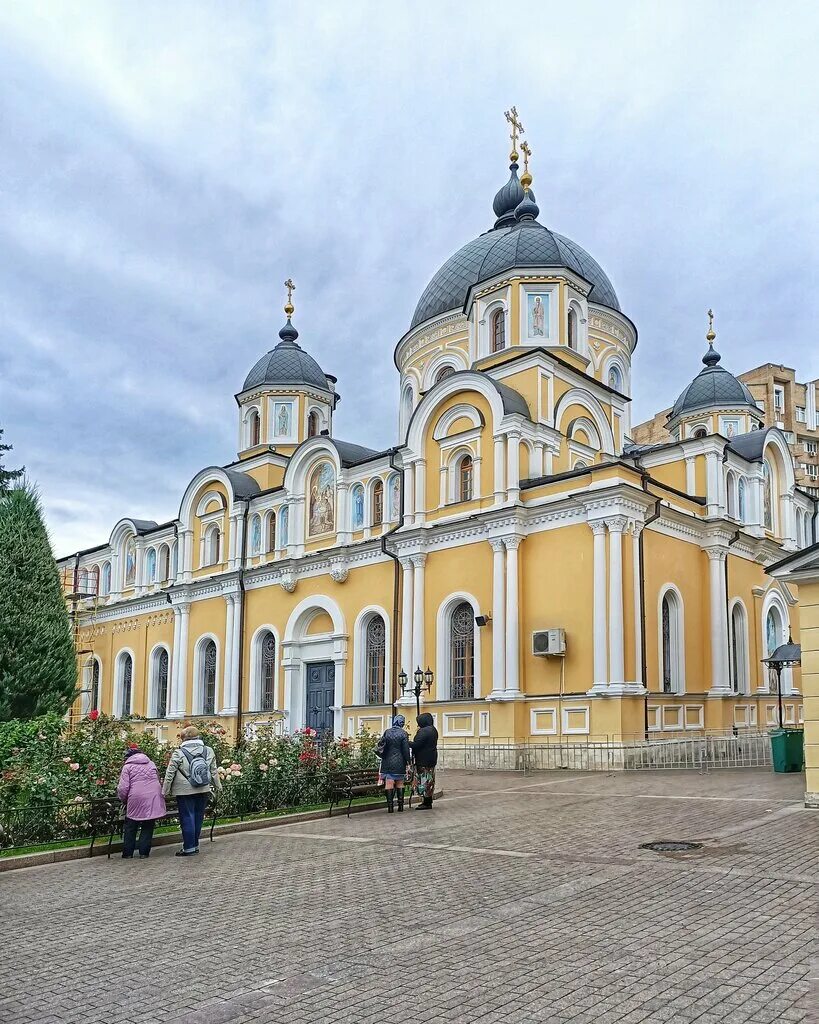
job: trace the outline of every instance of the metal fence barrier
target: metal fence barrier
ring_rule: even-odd
[[[439,766],[444,769],[528,771],[563,769],[578,771],[609,771],[651,769],[693,769],[703,772],[718,768],[770,768],[772,764],[770,738],[767,733],[744,732],[737,735],[732,733],[656,739],[569,741],[564,739],[546,743],[516,742],[473,742],[453,743],[445,740],[439,747]]]

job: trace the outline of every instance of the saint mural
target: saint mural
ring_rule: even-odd
[[[287,404],[277,404],[275,415],[275,428],[276,436],[290,436],[290,406]]]
[[[334,531],[335,476],[333,468],[330,464],[324,463],[315,469],[311,477],[309,492],[309,535],[314,536]]]
[[[279,517],[279,547],[286,548],[288,544],[289,510],[288,506],[284,506],[281,510]]]
[[[530,338],[537,337],[547,337],[546,315],[548,306],[548,295],[530,295],[528,297],[528,335]]]
[[[398,521],[400,510],[400,477],[396,474],[391,477],[389,485],[390,517],[390,521]]]
[[[136,550],[134,541],[130,540],[127,545],[126,552],[126,563],[125,582],[126,586],[132,586],[135,584],[136,568]]]
[[[357,485],[353,488],[352,497],[352,530],[359,530],[363,528],[364,520],[364,491],[363,486]]]

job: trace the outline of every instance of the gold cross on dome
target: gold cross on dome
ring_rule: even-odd
[[[529,172],[529,160],[531,156],[531,150],[527,142],[525,140],[521,145],[521,150],[523,154],[524,162],[524,172],[521,176],[520,180],[525,192],[528,192],[530,186],[532,181],[532,176]]]
[[[716,336],[713,328],[714,314],[712,309],[709,309],[707,312],[709,323],[709,328],[705,338],[712,343]]]
[[[288,299],[284,309],[289,317],[294,311],[294,307],[292,301],[292,293],[295,289],[295,285],[289,277],[284,283],[284,285],[288,292]]]
[[[517,150],[517,145],[518,135],[524,133],[524,128],[520,120],[515,106],[512,106],[510,110],[505,112],[504,116],[511,127],[510,134],[512,148],[510,154],[511,159],[516,160],[518,155]]]

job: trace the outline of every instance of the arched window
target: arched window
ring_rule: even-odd
[[[461,457],[457,464],[457,477],[456,488],[457,500],[463,502],[472,500],[473,496],[473,481],[474,463],[471,455],[467,454]]]
[[[727,515],[733,518],[737,518],[737,481],[736,476],[733,472],[729,472],[726,479],[727,505]]]
[[[453,608],[450,619],[450,699],[470,699],[474,697],[474,619],[472,606],[467,602],[461,602]]]
[[[745,612],[742,605],[738,602],[732,607],[730,622],[730,669],[732,686],[735,693],[748,693],[747,635],[747,630]]]
[[[273,553],[276,549],[277,540],[276,535],[276,516],[275,512],[271,512],[268,517],[267,532],[267,551]]]
[[[661,607],[661,647],[662,691],[666,693],[682,693],[682,683],[681,662],[683,641],[681,623],[681,608],[679,599],[674,591],[669,590],[663,595]]]
[[[609,368],[608,377],[608,386],[614,390],[621,392],[623,391],[623,381],[621,372],[619,368],[616,364],[612,364]]]
[[[127,653],[121,657],[119,665],[120,679],[120,707],[119,709],[120,717],[126,717],[131,714],[132,702],[133,668],[133,663],[131,655]]]
[[[498,309],[492,314],[491,323],[491,353],[501,352],[505,347],[505,317],[503,309]]]
[[[254,409],[250,412],[248,419],[248,441],[249,447],[254,447],[260,444],[260,417],[258,411]]]
[[[698,439],[707,437],[707,430],[703,427],[698,427],[692,432],[692,437]]]
[[[742,523],[746,522],[746,491],[747,487],[745,477],[740,476],[737,485],[737,514],[738,518]]]
[[[259,638],[258,649],[259,707],[260,711],[273,711],[275,707],[275,676],[276,654],[276,643],[274,633],[267,631]]]
[[[167,714],[169,667],[169,658],[167,649],[163,647],[156,651],[154,658],[154,676],[153,683],[154,705],[154,715],[158,718],[165,718]]]
[[[578,348],[578,316],[575,307],[570,307],[568,315],[568,347],[576,351]]]
[[[102,596],[109,596],[111,591],[112,569],[110,562],[107,561],[103,564],[101,578],[101,592]]]
[[[773,507],[772,484],[772,477],[769,463],[763,459],[763,527],[772,532],[774,528]]]
[[[366,633],[366,704],[383,704],[385,697],[385,681],[386,633],[384,620],[378,615],[374,615],[368,623]]]
[[[217,649],[214,640],[207,640],[202,651],[201,674],[202,714],[210,715],[215,714],[216,688]]]
[[[251,555],[258,555],[262,549],[262,523],[260,515],[256,514],[252,517],[251,526]]]
[[[384,498],[383,481],[377,480],[373,486],[372,495],[372,526],[379,526],[383,523],[384,505]]]
[[[164,582],[168,581],[170,572],[170,553],[168,545],[164,544],[160,546],[158,556],[158,578],[160,582]]]
[[[100,702],[100,663],[98,659],[94,658],[91,665],[90,694],[90,710],[99,710]]]
[[[578,459],[574,464],[573,469],[576,470],[584,469],[588,468],[588,463],[582,459]]]
[[[146,558],[146,577],[149,584],[156,582],[157,566],[157,560],[156,551],[154,548],[150,548],[147,553]]]
[[[413,412],[413,393],[411,385],[408,384],[403,390],[402,399],[402,419],[404,432],[406,432]]]
[[[204,565],[209,566],[218,564],[220,560],[221,536],[221,532],[219,528],[216,524],[211,524],[206,531],[205,540],[205,552]]]
[[[320,423],[318,411],[314,410],[308,414],[308,437],[318,436],[320,431]]]
[[[444,365],[436,372],[433,384],[439,383],[455,373],[455,368],[451,365]]]

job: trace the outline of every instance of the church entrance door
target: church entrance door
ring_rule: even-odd
[[[331,662],[319,662],[306,664],[306,725],[314,729],[320,734],[333,732],[334,724],[333,710],[335,687],[335,664]]]

